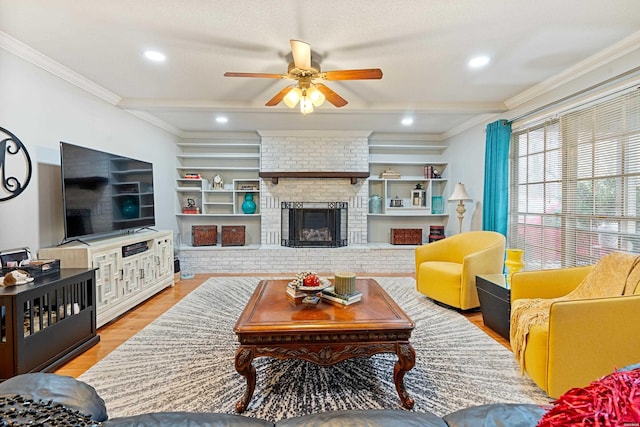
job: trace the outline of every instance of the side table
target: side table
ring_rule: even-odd
[[[95,269],[64,269],[44,275],[27,284],[9,287],[0,287],[0,382],[20,374],[39,371],[51,372],[76,356],[99,342],[100,338],[96,331],[96,306]]]
[[[476,276],[476,285],[484,324],[506,339],[510,340],[510,286],[504,274],[486,274]]]

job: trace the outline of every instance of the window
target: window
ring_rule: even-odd
[[[640,90],[635,91],[563,114],[558,117],[513,133],[511,147],[511,184],[509,226],[509,246],[525,249],[525,264],[530,269],[548,269],[593,264],[603,256],[614,251],[640,252]]]

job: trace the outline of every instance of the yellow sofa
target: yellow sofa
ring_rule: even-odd
[[[430,298],[450,306],[464,310],[480,307],[475,283],[476,275],[483,274],[498,274],[503,272],[505,245],[505,237],[500,233],[489,231],[472,231],[451,236],[444,239],[420,246],[415,251],[416,273],[416,286],[418,291]]]
[[[567,300],[554,302],[550,308],[549,321],[542,325],[534,326],[530,329],[524,353],[524,369],[533,381],[551,397],[555,399],[573,387],[583,387],[618,368],[640,362],[640,285],[632,295],[571,301]],[[511,277],[511,302],[523,298],[556,298],[566,295],[578,286],[593,266],[561,269],[519,272]]]

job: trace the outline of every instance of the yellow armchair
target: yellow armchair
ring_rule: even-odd
[[[551,397],[555,399],[573,387],[583,387],[618,368],[640,362],[640,285],[633,295],[577,300],[556,301],[551,305],[548,323],[534,326],[529,330],[524,355],[524,369],[531,379]],[[511,279],[511,301],[522,298],[557,298],[567,294],[577,287],[591,270],[592,266],[515,273]]]
[[[505,237],[500,233],[489,231],[472,231],[451,236],[444,239],[420,246],[415,251],[416,273],[416,287],[419,292],[432,299],[453,307],[465,310],[480,307],[475,282],[476,275],[485,274],[498,274],[503,272],[505,245]]]

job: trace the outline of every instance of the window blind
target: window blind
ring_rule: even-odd
[[[562,114],[551,120],[514,132],[511,147],[511,183],[508,246],[524,249],[527,268],[532,270],[593,264],[603,256],[614,251],[640,252],[640,89]]]

